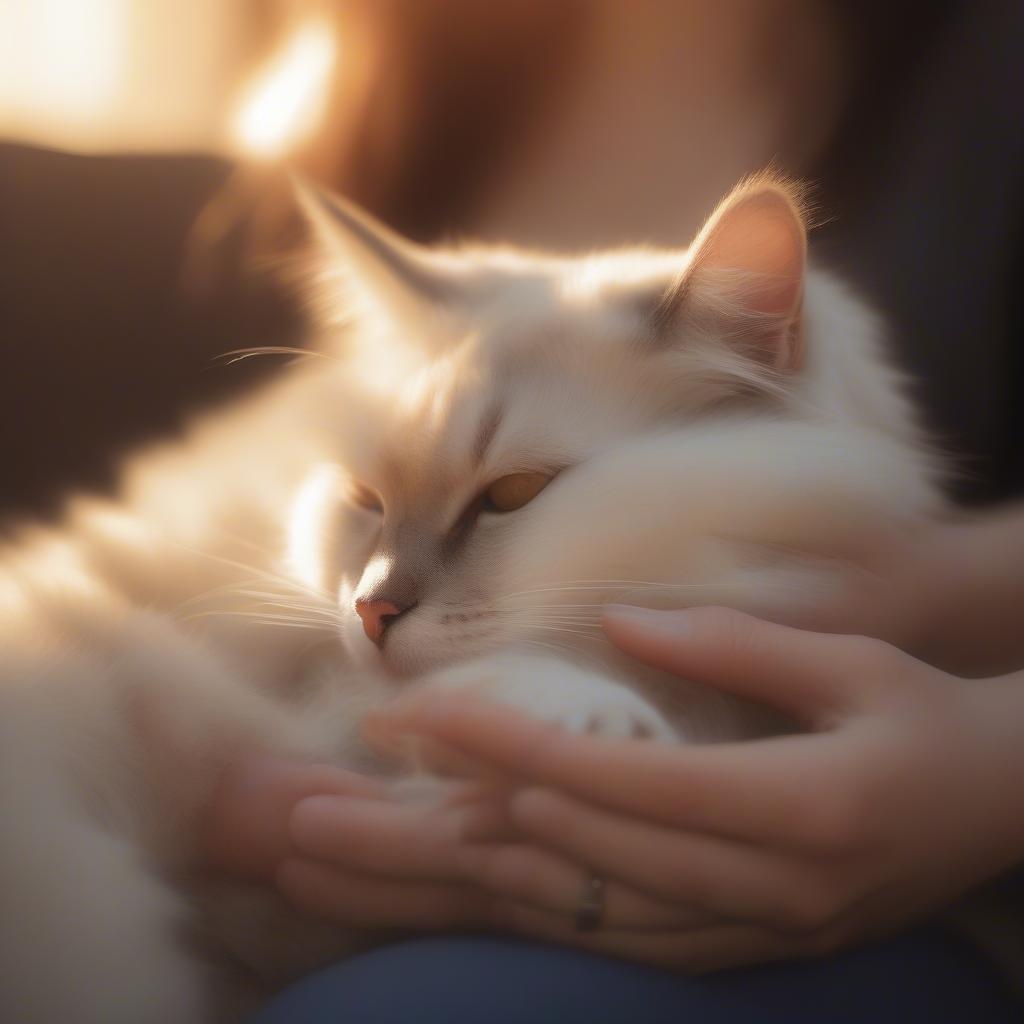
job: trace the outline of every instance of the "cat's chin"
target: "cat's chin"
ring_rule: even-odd
[[[466,660],[473,656],[476,652],[461,653],[454,657],[449,653],[445,655],[419,649],[412,643],[386,642],[382,649],[373,649],[369,654],[369,660],[375,664],[376,669],[390,679],[399,682],[412,681],[426,674]]]
[[[433,658],[416,649],[415,644],[403,641],[400,637],[389,637],[380,648],[365,638],[361,626],[342,630],[343,643],[351,661],[356,668],[400,682],[410,680],[423,673],[443,665],[446,659]]]
[[[360,644],[356,662],[362,668],[379,674],[390,681],[398,683],[411,683],[426,675],[491,653],[494,647],[453,651],[449,644],[439,650],[431,650],[430,645],[420,643],[415,640],[396,636],[379,648],[367,642]]]

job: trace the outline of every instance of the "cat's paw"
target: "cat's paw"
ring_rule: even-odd
[[[463,692],[508,705],[524,713],[556,725],[571,734],[586,734],[612,738],[654,739],[671,742],[678,741],[679,736],[660,712],[638,694],[621,684],[568,662],[528,657],[507,657],[480,660],[453,667],[429,678],[421,684],[424,691]]]

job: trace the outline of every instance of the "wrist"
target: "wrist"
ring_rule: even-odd
[[[934,664],[942,664],[958,630],[956,600],[964,585],[969,567],[965,565],[966,527],[962,522],[935,525],[912,543],[901,572],[897,589],[906,648],[916,656]]]
[[[986,679],[959,681],[966,688],[967,706],[975,752],[972,784],[978,808],[988,821],[993,835],[993,849],[1000,857],[1002,869],[1024,862],[1024,780],[1024,744],[1021,740],[1021,729],[1024,722],[1024,671]],[[971,771],[971,765],[964,765],[964,771]]]
[[[1024,575],[1019,570],[1024,561],[1024,513],[1019,506],[943,523],[924,532],[912,547],[898,583],[900,600],[906,605],[910,621],[908,649],[926,661],[967,677],[991,677],[1024,667],[1024,633],[1021,629],[1021,610],[1024,605]]]

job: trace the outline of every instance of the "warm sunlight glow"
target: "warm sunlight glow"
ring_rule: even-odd
[[[301,582],[312,588],[321,588],[323,572],[321,550],[331,508],[331,497],[337,490],[342,479],[341,472],[337,467],[327,464],[320,464],[308,477],[292,506],[289,519],[287,556],[289,566]]]
[[[75,522],[80,523],[87,532],[97,535],[107,541],[112,541],[122,545],[142,549],[154,543],[153,533],[142,519],[126,512],[114,504],[88,499],[80,499],[73,507],[73,517]]]
[[[35,537],[26,537],[25,543],[7,557],[2,589],[7,593],[13,593],[22,586],[36,593],[93,595],[98,590],[88,566],[75,544],[61,536],[40,531]]]
[[[69,0],[0,0],[0,137],[82,152],[162,152],[221,148],[233,110],[227,102],[237,85],[239,68],[246,59],[244,27],[248,16],[245,0]]]
[[[330,74],[335,62],[336,48],[333,33],[327,24],[315,20],[299,27],[277,55],[251,85],[246,94],[233,127],[233,136],[236,143],[248,155],[265,159],[279,156],[300,141],[314,129],[323,113]]]
[[[29,604],[23,586],[11,574],[0,571],[0,615],[8,622],[12,621],[15,615],[22,614],[28,610]]]
[[[90,4],[55,0],[34,0],[30,3],[12,3],[4,9],[0,39],[0,106],[5,122],[29,122],[41,118],[73,135],[87,130],[106,110],[123,84],[127,69],[126,0],[91,0]]]

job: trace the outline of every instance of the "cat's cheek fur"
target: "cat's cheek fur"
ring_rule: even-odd
[[[779,727],[752,708],[638,665],[607,647],[597,624],[603,602],[624,600],[658,607],[720,602],[796,623],[811,606],[841,596],[848,574],[869,566],[872,548],[918,529],[943,508],[933,467],[869,310],[827,274],[805,269],[799,205],[793,188],[764,176],[740,185],[689,250],[612,252],[578,259],[502,251],[428,252],[406,244],[347,205],[328,202],[320,226],[332,242],[333,268],[383,316],[362,317],[339,359],[311,360],[278,385],[196,428],[186,443],[146,453],[125,469],[122,505],[77,502],[61,531],[38,529],[4,550],[0,573],[0,822],[0,1017],[3,1021],[174,1024],[233,1019],[209,1000],[210,965],[245,964],[240,991],[259,991],[324,955],[316,928],[282,926],[281,909],[254,893],[195,886],[187,873],[206,801],[228,759],[257,751],[321,759],[368,771],[357,733],[365,713],[406,685],[435,686],[497,700],[575,732],[703,741],[765,734]],[[366,638],[352,604],[355,590],[373,557],[406,563],[408,609],[379,649]],[[503,474],[564,471],[533,502],[497,522],[459,531],[465,514]],[[341,499],[339,464],[381,498],[382,516]],[[297,492],[286,565],[280,560],[285,509]],[[182,940],[206,922],[202,949]],[[407,681],[389,684],[380,670],[390,664]],[[425,545],[409,560],[408,535]]]

